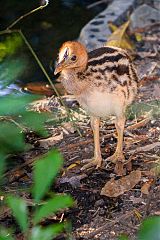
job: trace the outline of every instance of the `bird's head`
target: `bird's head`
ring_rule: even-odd
[[[54,74],[56,74],[65,70],[69,70],[82,71],[85,69],[88,61],[88,55],[86,49],[81,43],[73,41],[67,41],[69,42],[65,42],[60,49],[57,62],[56,68],[54,72]]]

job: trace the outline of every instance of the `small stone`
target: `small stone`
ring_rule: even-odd
[[[149,6],[150,5],[144,4],[140,6],[131,14],[130,20],[131,18],[131,26],[133,29],[136,28],[143,28],[155,22],[158,22],[160,19],[160,15],[158,10]]]
[[[100,199],[95,202],[95,207],[100,207],[104,206],[104,200],[102,199]]]

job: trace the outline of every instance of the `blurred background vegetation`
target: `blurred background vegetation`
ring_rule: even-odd
[[[19,22],[14,28],[17,29],[21,29],[24,34],[41,60],[46,69],[52,78],[53,80],[54,77],[50,70],[51,63],[55,61],[59,47],[65,41],[75,39],[77,38],[82,27],[94,16],[104,8],[103,4],[95,8],[87,9],[86,6],[95,1],[85,0],[80,1],[76,0],[72,1],[58,0],[51,0],[46,8],[35,13]],[[0,54],[1,68],[0,70],[1,74],[6,70],[6,64],[11,67],[15,73],[11,78],[11,73],[5,77],[4,73],[3,78],[10,78],[11,81],[23,85],[29,82],[36,82],[47,81],[25,45],[19,37],[15,33],[0,35]],[[5,29],[16,19],[27,12],[43,4],[43,1],[27,1],[12,0],[14,1],[7,0],[1,5],[0,12],[0,23],[1,21],[0,31]],[[14,65],[7,58],[7,61],[3,62],[8,54],[15,60]],[[17,64],[19,69],[23,72],[20,75],[20,70],[17,70]],[[16,86],[11,86],[11,88],[16,88]],[[0,74],[0,82],[2,78]],[[15,74],[19,71],[17,75]]]

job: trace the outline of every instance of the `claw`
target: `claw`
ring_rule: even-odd
[[[101,167],[102,162],[102,158],[98,158],[96,159],[86,159],[81,162],[85,163],[83,162],[88,162],[88,163],[84,165],[81,169],[82,171],[96,166],[96,169]]]
[[[106,159],[114,163],[116,163],[118,161],[124,162],[125,160],[125,158],[122,152],[116,152],[111,156]]]

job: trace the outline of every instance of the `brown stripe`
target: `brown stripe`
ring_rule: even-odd
[[[117,74],[121,76],[125,74],[127,74],[129,77],[129,66],[124,64],[120,64],[119,66],[118,64],[117,70]]]
[[[127,74],[129,77],[129,69],[128,65],[121,64],[117,66],[116,65],[112,66],[107,66],[104,68],[99,68],[101,67],[94,69],[95,68],[90,68],[90,71],[93,72],[99,72],[103,75],[105,75],[106,72],[113,72],[113,71],[119,75],[120,76],[125,75],[123,74]]]
[[[130,67],[135,81],[138,82],[138,77],[136,72],[132,64],[130,64]]]
[[[111,78],[112,79],[122,86],[123,86],[123,87],[128,85],[128,80],[127,82],[128,78],[126,80],[122,81],[119,79],[117,75],[113,74]]]
[[[106,53],[114,53],[118,50],[112,48],[106,47],[103,47],[96,49],[88,53],[89,61],[91,58],[95,58],[100,56]]]
[[[125,56],[120,53],[116,54],[118,55],[108,55],[108,56],[106,55],[102,58],[96,60],[96,59],[93,60],[88,62],[88,66],[93,66],[102,65],[106,62],[118,62],[120,59],[125,58],[126,58]]]
[[[126,93],[123,89],[121,90],[125,98],[126,98]]]

